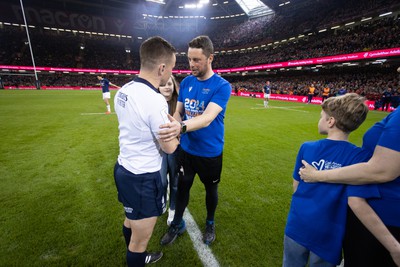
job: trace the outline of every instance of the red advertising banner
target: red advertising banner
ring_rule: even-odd
[[[309,97],[305,96],[290,95],[276,94],[271,94],[270,96],[270,100],[287,101],[292,102],[307,103]],[[263,93],[244,92],[238,92],[238,96],[247,97],[252,97],[260,99],[264,98]],[[313,97],[311,104],[315,104],[320,105],[322,102],[322,98],[320,97]],[[375,110],[375,105],[374,101],[367,100],[365,103],[368,105],[369,110]],[[390,107],[390,111],[396,110],[392,107]],[[233,92],[232,90],[231,95],[236,95],[234,91]]]

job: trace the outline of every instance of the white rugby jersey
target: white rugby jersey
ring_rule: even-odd
[[[169,122],[168,115],[168,106],[164,97],[147,81],[141,78],[136,78],[135,80],[123,86],[116,94],[114,100],[114,105],[119,123],[119,140],[120,152],[118,158],[118,163],[134,174],[140,174],[150,172],[155,172],[161,169],[162,156],[161,155],[162,151],[157,140],[160,125]]]

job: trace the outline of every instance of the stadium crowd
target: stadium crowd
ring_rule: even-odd
[[[322,9],[319,5],[310,6],[300,9],[291,16],[283,14],[275,14],[245,21],[234,26],[217,22],[218,27],[210,27],[211,31],[207,33],[214,41],[217,51],[230,50],[230,53],[219,53],[214,62],[214,68],[228,68],[310,58],[388,48],[400,46],[400,39],[396,38],[400,33],[400,20],[398,15],[374,19],[361,23],[319,33],[318,29],[326,25],[336,25],[340,16],[342,24],[351,19],[361,19],[367,14],[377,14],[378,6],[390,7],[394,10],[400,10],[400,4],[391,0],[369,1],[370,5],[363,4],[355,15],[353,7],[358,5],[359,1],[352,0],[343,7],[337,8],[334,3]],[[107,69],[139,69],[139,62],[138,47],[142,41],[132,38],[112,37],[46,30],[38,27],[31,30],[31,42],[37,66],[65,67]],[[9,41],[1,43],[0,62],[5,65],[32,65],[26,34],[23,27],[3,26],[0,30],[0,39]],[[185,54],[177,57],[176,69],[187,69],[187,62]],[[297,36],[304,33],[304,38],[298,38],[284,42],[275,42]],[[312,11],[318,18],[307,15]],[[328,5],[327,1],[321,1],[320,5]],[[180,52],[186,52],[186,46],[184,46]],[[262,47],[258,44],[273,44]],[[256,45],[258,49],[247,49]],[[221,27],[231,30],[221,31]],[[317,8],[321,8],[319,12],[313,9]]]
[[[354,92],[364,96],[370,100],[379,100],[386,89],[390,87],[394,95],[400,95],[400,80],[394,69],[388,69],[381,67],[369,67],[358,67],[347,70],[322,70],[319,72],[310,72],[306,74],[302,73],[295,74],[283,73],[274,75],[234,77],[228,79],[231,83],[233,89],[237,91],[256,92],[261,92],[261,90],[267,80],[271,81],[271,90],[273,94],[306,95],[311,84],[316,87],[315,96],[321,96],[324,87],[330,88],[330,96],[338,95],[340,90],[344,90],[347,92]]]
[[[309,86],[314,83],[316,89],[315,96],[321,96],[324,87],[330,87],[330,96],[334,96],[338,94],[341,89],[347,92],[355,92],[366,97],[368,100],[379,100],[382,96],[383,92],[388,88],[392,88],[393,96],[400,96],[400,78],[395,69],[381,65],[376,66],[367,66],[345,67],[348,69],[322,69],[317,72],[312,70],[306,71],[277,72],[273,74],[263,75],[247,75],[243,76],[227,75],[223,77],[231,83],[233,91],[243,91],[252,93],[261,92],[266,80],[271,81],[271,88],[272,94],[307,95]],[[55,74],[39,74],[39,79],[42,85],[56,87],[70,86],[71,87],[83,87],[100,88],[95,74],[73,74],[57,73]],[[35,77],[31,76],[11,75],[2,75],[2,81],[5,86],[12,86],[16,87],[25,86],[34,86]],[[115,84],[121,86],[134,78],[134,75],[108,75],[108,78]],[[179,82],[186,76],[178,75],[176,80]]]

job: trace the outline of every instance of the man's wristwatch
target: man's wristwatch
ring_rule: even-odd
[[[181,126],[181,130],[180,133],[182,134],[186,133],[187,129],[187,127],[185,123],[184,122],[180,122]]]

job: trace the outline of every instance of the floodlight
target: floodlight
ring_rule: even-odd
[[[164,0],[145,0],[148,2],[153,2],[159,4],[165,4]]]
[[[392,13],[393,12],[389,12],[381,14],[380,13],[379,17],[388,16],[386,15],[391,15]]]

